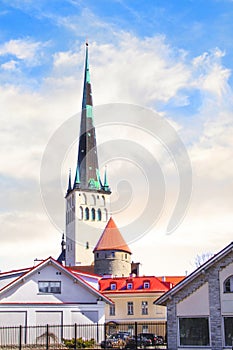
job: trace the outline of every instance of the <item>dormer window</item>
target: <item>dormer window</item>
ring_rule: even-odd
[[[233,293],[233,276],[228,277],[225,281],[224,280],[223,287],[224,293]]]
[[[149,289],[150,287],[150,282],[148,281],[144,281],[143,286],[144,289]]]
[[[116,290],[116,283],[111,283],[110,286],[111,291],[112,290]]]
[[[127,285],[127,289],[133,289],[133,283],[132,282],[128,282]]]

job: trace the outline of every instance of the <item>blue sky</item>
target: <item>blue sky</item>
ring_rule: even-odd
[[[231,241],[232,214],[232,134],[233,128],[232,117],[233,21],[233,0],[169,0],[139,1],[114,0],[84,1],[68,0],[58,1],[0,0],[0,87],[1,121],[0,139],[2,156],[0,163],[2,244],[4,253],[0,261],[0,269],[29,266],[35,258],[46,258],[50,255],[56,256],[59,250],[61,232],[54,227],[47,216],[41,201],[39,172],[44,150],[51,136],[66,119],[80,111],[85,43],[87,37],[89,42],[91,77],[95,105],[107,103],[130,103],[150,108],[159,113],[173,125],[187,148],[193,168],[193,196],[184,221],[173,235],[168,238],[163,228],[166,217],[162,219],[161,225],[131,247],[135,254],[134,260],[143,261],[144,272],[151,274],[180,274],[193,269],[193,262],[196,255],[206,251],[216,252]],[[142,246],[153,254],[153,247],[158,247],[164,252],[162,266],[159,257],[154,257],[154,270],[148,255],[144,256]],[[168,206],[175,201],[175,182],[168,171],[167,177],[171,187],[167,194]],[[125,131],[127,138],[137,137],[136,132]],[[174,249],[180,257],[175,264],[171,263],[174,259]],[[158,155],[162,165],[166,163],[166,156]],[[112,182],[116,181],[114,174],[110,171]]]

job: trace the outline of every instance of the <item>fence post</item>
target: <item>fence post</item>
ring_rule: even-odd
[[[46,350],[49,350],[49,326],[47,323],[46,328]]]
[[[106,342],[107,336],[107,326],[105,321],[104,326],[104,348],[107,348]]]
[[[75,327],[74,334],[74,350],[76,350],[77,346],[77,325],[75,322],[74,327]]]
[[[96,324],[97,328],[96,339],[98,344],[99,342],[99,326],[98,322]]]
[[[22,348],[22,325],[20,325],[19,328],[19,350],[23,349]]]
[[[135,322],[135,340],[136,350],[138,347],[138,335],[137,322]]]

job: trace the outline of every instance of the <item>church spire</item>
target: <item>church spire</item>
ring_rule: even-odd
[[[69,169],[69,176],[68,181],[67,194],[72,190],[71,181],[71,169]]]
[[[93,113],[92,92],[91,88],[89,67],[88,52],[88,43],[86,43],[86,52],[85,63],[84,80],[83,93],[82,108],[80,130],[79,142],[78,159],[77,163],[76,174],[79,178],[80,188],[83,190],[89,189],[94,190],[101,190],[101,184],[98,177],[99,169],[98,165],[98,161],[95,130],[93,118]]]

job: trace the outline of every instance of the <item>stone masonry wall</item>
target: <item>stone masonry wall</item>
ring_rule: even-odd
[[[222,350],[223,346],[223,339],[222,318],[221,312],[220,293],[219,272],[233,261],[233,253],[231,250],[227,256],[223,257],[218,261],[216,262],[206,270],[200,271],[200,274],[193,280],[184,287],[173,296],[171,298],[167,303],[167,327],[168,349],[171,350],[176,350],[178,347],[178,321],[176,311],[176,305],[185,298],[196,291],[200,287],[206,282],[208,282],[209,288],[209,300],[210,322],[210,341],[212,350]]]

